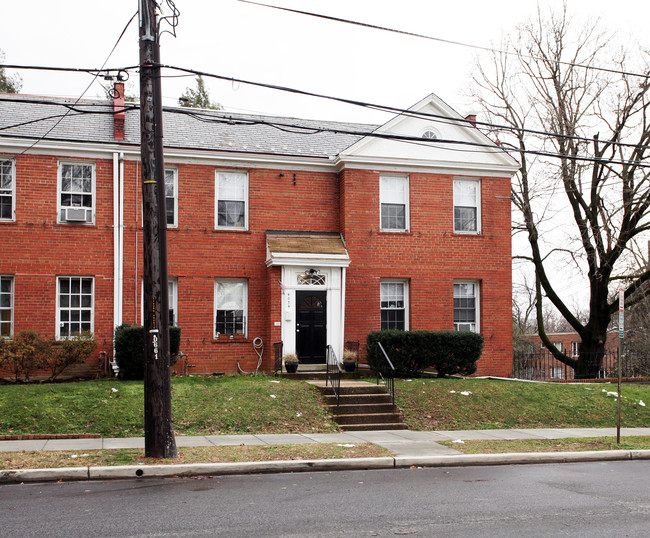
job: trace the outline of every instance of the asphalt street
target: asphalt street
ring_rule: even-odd
[[[300,536],[384,536],[407,535],[430,536],[647,536],[650,507],[648,492],[649,461],[398,469],[391,470],[294,473],[160,479],[18,484],[0,485],[0,537],[8,536]]]

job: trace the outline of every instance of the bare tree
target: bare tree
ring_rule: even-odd
[[[648,65],[643,66],[643,77],[630,74],[626,54],[618,52],[615,64],[608,36],[592,24],[577,24],[567,15],[566,5],[561,12],[545,16],[539,12],[536,20],[522,26],[501,47],[515,54],[495,53],[490,64],[479,64],[474,80],[476,97],[491,123],[502,125],[492,132],[505,147],[518,154],[522,168],[512,184],[512,197],[519,216],[513,223],[515,233],[526,233],[530,252],[525,256],[535,267],[536,316],[539,334],[544,344],[558,360],[574,368],[577,377],[595,377],[602,363],[610,318],[618,308],[615,291],[625,282],[625,297],[636,296],[650,276],[647,269],[632,276],[628,271],[635,239],[648,231],[650,196],[648,152],[650,136]],[[544,324],[544,298],[550,302],[582,340],[580,356],[576,359],[557,350],[546,335]],[[568,273],[581,276],[589,293],[588,315],[584,318],[577,313],[562,292]]]

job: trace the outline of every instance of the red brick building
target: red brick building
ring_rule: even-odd
[[[478,374],[510,375],[512,366],[510,202],[510,179],[518,164],[433,94],[410,109],[430,116],[403,114],[380,126],[245,115],[219,111],[164,109],[169,267],[170,315],[182,331],[181,350],[188,355],[189,373],[229,372],[254,369],[259,361],[252,342],[258,336],[264,343],[262,370],[272,370],[272,343],[283,341],[285,353],[297,352],[303,363],[324,363],[325,346],[330,344],[340,358],[346,340],[364,341],[368,332],[385,328],[479,331],[486,339]],[[86,329],[93,331],[99,349],[111,357],[113,328],[121,323],[142,323],[142,221],[139,113],[136,107],[120,113],[122,102],[84,101],[4,95],[0,97],[0,222],[1,333],[8,337],[25,328],[61,337]],[[449,144],[448,139],[481,146]]]

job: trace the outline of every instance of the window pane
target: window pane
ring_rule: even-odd
[[[457,207],[454,208],[454,229],[457,231],[477,231],[477,209],[473,207]]]
[[[405,205],[407,202],[407,187],[408,183],[406,178],[402,177],[382,176],[380,179],[380,198],[381,203],[400,204]]]
[[[246,174],[222,173],[219,176],[219,200],[245,200],[246,180]]]
[[[244,306],[244,283],[235,281],[221,281],[217,283],[217,310],[243,310]]]
[[[244,227],[244,214],[245,206],[244,202],[228,201],[222,201],[220,200],[218,204],[218,226],[240,227]]]
[[[381,225],[382,229],[393,230],[404,230],[406,227],[406,209],[404,205],[392,204],[381,204]]]

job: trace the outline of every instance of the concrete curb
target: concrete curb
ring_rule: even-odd
[[[134,478],[245,474],[321,471],[384,469],[421,467],[474,466],[519,464],[566,463],[625,460],[650,460],[650,450],[612,450],[606,451],[530,453],[519,453],[401,457],[359,458],[320,460],[298,460],[259,462],[196,464],[83,467],[40,469],[0,470],[0,484],[55,481],[98,480]]]

